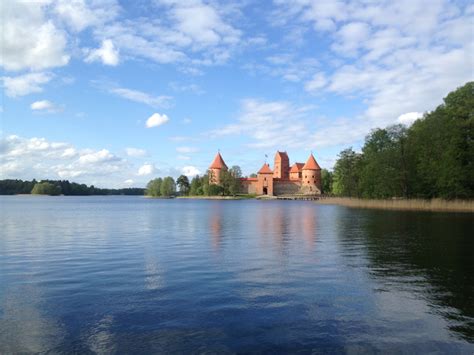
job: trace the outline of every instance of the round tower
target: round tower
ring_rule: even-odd
[[[209,183],[219,185],[220,183],[220,176],[222,171],[226,171],[229,169],[228,168],[219,152],[218,152],[214,159],[209,168]]]
[[[305,164],[302,169],[301,188],[302,193],[307,194],[321,194],[321,169],[311,152],[310,156]]]

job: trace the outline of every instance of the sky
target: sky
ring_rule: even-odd
[[[474,5],[468,1],[424,0],[370,1],[313,0],[237,1],[166,0],[134,1],[98,0],[16,1],[8,0],[0,2],[2,28],[0,62],[1,103],[0,178],[39,179],[62,179],[104,187],[143,187],[154,177],[204,174],[219,149],[228,166],[239,165],[245,175],[257,172],[267,157],[271,164],[276,150],[288,152],[290,163],[305,162],[312,151],[322,168],[332,169],[340,151],[348,147],[359,150],[371,129],[400,123],[408,125],[440,104],[448,93],[474,78]]]

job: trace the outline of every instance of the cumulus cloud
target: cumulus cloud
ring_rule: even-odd
[[[6,95],[10,97],[16,97],[28,95],[28,94],[42,92],[43,90],[42,85],[48,83],[52,79],[52,75],[47,73],[41,72],[31,73],[16,76],[12,77],[8,76],[2,77],[3,85],[5,88]]]
[[[137,174],[140,176],[147,176],[153,174],[155,170],[155,167],[151,164],[147,164],[149,163],[142,165],[138,170]]]
[[[124,185],[125,184],[129,186],[131,186],[134,182],[134,180],[132,179],[128,179],[124,181]]]
[[[66,53],[67,41],[67,35],[64,31],[57,27],[53,21],[46,19],[44,12],[47,6],[46,2],[40,2],[7,1],[2,3],[2,49],[0,57],[0,64],[5,70],[13,71],[27,69],[39,70],[56,67],[63,66],[69,62],[70,56]]]
[[[112,88],[108,90],[111,93],[119,96],[128,100],[136,102],[143,103],[152,107],[159,108],[159,107],[163,108],[167,108],[171,106],[172,97],[163,95],[157,96],[151,95],[147,93],[141,91],[120,87]]]
[[[137,168],[133,163],[118,156],[106,149],[80,149],[67,142],[56,142],[37,137],[27,138],[14,135],[0,137],[0,179],[14,178],[25,179],[72,179],[77,182],[82,182],[104,187],[122,187],[126,179],[135,174]],[[144,185],[146,181],[135,181],[140,185]]]
[[[41,112],[55,113],[60,111],[60,108],[48,100],[39,100],[41,101],[36,101],[31,104],[30,106],[31,110]]]
[[[155,113],[147,119],[146,123],[146,127],[148,128],[157,127],[169,121],[168,115],[164,114]]]
[[[85,61],[89,63],[97,61],[101,61],[105,65],[116,66],[119,62],[119,52],[110,39],[102,40],[101,47],[90,51],[85,59]]]
[[[404,114],[403,114],[398,117],[397,122],[406,125],[410,125],[415,121],[420,118],[423,117],[423,113],[419,112],[409,112]]]
[[[196,167],[192,166],[186,166],[181,169],[181,170],[184,175],[189,177],[193,177],[200,174],[200,172]]]

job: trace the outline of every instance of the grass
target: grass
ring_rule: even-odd
[[[317,203],[324,204],[334,204],[357,208],[389,209],[394,210],[432,211],[457,212],[474,212],[474,200],[455,200],[433,199],[429,200],[417,199],[401,199],[379,200],[349,198],[325,197],[317,201]]]
[[[195,199],[216,200],[237,200],[248,199],[252,199],[256,197],[256,195],[250,194],[239,194],[235,196],[219,196],[221,195],[215,196],[200,195],[188,196],[179,196],[176,198],[185,199]]]

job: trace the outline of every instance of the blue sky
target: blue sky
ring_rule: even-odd
[[[448,92],[473,79],[473,26],[474,6],[467,1],[328,1],[293,0],[257,1],[182,1],[164,0],[127,2],[111,0],[77,1],[45,1],[4,1],[0,7],[3,30],[0,64],[2,92],[1,113],[0,178],[67,179],[103,187],[143,186],[156,176],[204,173],[219,148],[228,165],[240,165],[245,175],[257,171],[268,155],[272,161],[276,149],[287,150],[291,162],[305,161],[311,150],[322,167],[331,169],[339,151],[350,146],[358,149],[371,129],[397,123],[410,124],[425,112],[434,109]]]

